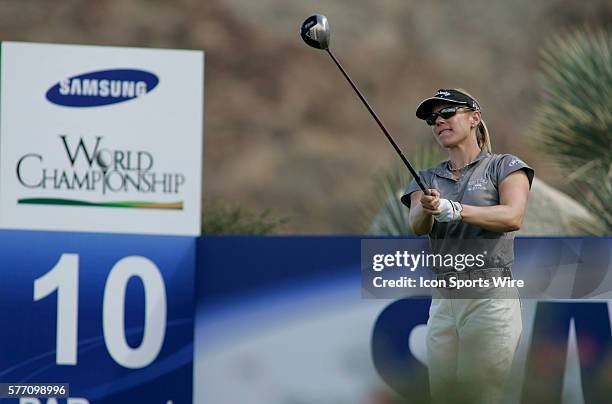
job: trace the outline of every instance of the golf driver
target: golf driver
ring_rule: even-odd
[[[423,184],[418,174],[404,155],[383,124],[341,65],[329,49],[330,31],[328,20],[325,16],[319,14],[315,14],[306,19],[301,27],[300,33],[302,38],[309,46],[326,51],[335,63],[350,84],[379,126],[414,178],[419,187],[426,195],[430,195],[430,193]],[[409,201],[402,200],[403,203],[409,206]]]

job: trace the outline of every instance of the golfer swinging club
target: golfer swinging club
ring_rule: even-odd
[[[401,201],[410,206],[409,224],[417,235],[428,234],[431,242],[446,252],[473,239],[483,241],[490,251],[485,268],[452,273],[443,268],[432,268],[437,279],[445,279],[450,275],[472,280],[511,276],[514,232],[520,228],[524,217],[530,188],[534,173],[532,168],[513,155],[492,154],[488,130],[481,116],[481,107],[474,97],[460,89],[442,89],[418,105],[416,116],[431,126],[434,138],[448,153],[449,159],[419,174],[432,195],[424,195],[414,180],[408,186]],[[450,391],[475,395],[469,402],[493,404],[501,401],[522,330],[521,307],[517,289],[512,287],[499,294],[491,288],[481,288],[477,297],[464,298],[460,290],[434,289],[429,314],[427,338],[427,356],[432,402],[448,404]]]

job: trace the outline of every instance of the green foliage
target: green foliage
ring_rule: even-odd
[[[413,180],[406,166],[398,162],[392,169],[379,175],[375,180],[375,186],[373,203],[365,207],[365,220],[371,225],[369,230],[370,234],[397,236],[413,234],[408,219],[409,210],[402,204],[400,199],[406,186]],[[445,158],[438,145],[428,145],[408,158],[417,172],[435,165]],[[376,215],[372,223],[372,212]]]
[[[544,103],[537,112],[535,127],[536,136],[546,155],[554,158],[562,167],[573,190],[573,196],[593,212],[598,219],[601,228],[595,232],[612,233],[612,215],[610,211],[612,207],[612,33],[608,31],[584,29],[575,31],[558,36],[549,43],[542,52],[543,64],[543,73],[540,79],[545,97]]]
[[[218,201],[214,201],[204,205],[203,214],[202,232],[206,235],[260,235],[273,234],[277,232],[280,226],[287,222],[287,219],[276,217],[268,210],[257,212],[238,206],[230,206]]]

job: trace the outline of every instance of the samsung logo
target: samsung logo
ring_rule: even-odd
[[[146,71],[133,69],[116,69],[91,72],[61,80],[47,91],[46,96],[47,100],[54,104],[71,107],[93,107],[119,103],[143,96],[154,89],[159,83],[158,77],[154,74]]]

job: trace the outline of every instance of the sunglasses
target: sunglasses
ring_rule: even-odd
[[[426,123],[431,126],[435,125],[438,115],[444,119],[448,119],[452,117],[461,109],[474,110],[464,106],[452,106],[450,107],[446,107],[437,112],[433,112],[425,118]]]

